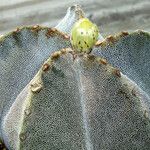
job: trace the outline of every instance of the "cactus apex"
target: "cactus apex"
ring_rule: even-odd
[[[80,5],[77,4],[69,8],[71,9],[75,9],[75,13],[78,15],[78,19],[84,18],[85,16],[84,12],[82,11],[84,10],[82,10]]]

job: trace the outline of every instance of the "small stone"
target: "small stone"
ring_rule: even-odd
[[[31,84],[31,91],[36,93],[40,92],[42,88],[42,84],[40,83],[35,83]]]

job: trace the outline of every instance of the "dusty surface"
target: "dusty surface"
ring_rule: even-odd
[[[93,0],[65,0],[61,1],[55,0],[0,0],[0,34],[6,33],[19,26],[28,25],[39,24],[49,26],[53,26],[57,24],[61,18],[63,18],[65,14],[68,7],[74,4],[80,4],[88,17],[92,20],[99,25],[100,30],[103,36],[109,35],[109,34],[118,32],[122,30],[132,31],[133,30],[140,29],[150,31],[150,0]]]

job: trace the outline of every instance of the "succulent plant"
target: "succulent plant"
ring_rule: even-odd
[[[36,150],[40,149],[45,150],[139,150],[149,150],[150,148],[150,62],[150,34],[143,31],[137,31],[132,33],[122,32],[114,36],[110,36],[104,39],[99,35],[99,39],[90,54],[75,55],[70,40],[70,32],[73,25],[84,14],[79,6],[73,6],[68,9],[66,16],[62,20],[55,28],[51,28],[38,26],[20,28],[0,38],[0,86],[0,105],[0,136],[1,140],[0,145],[3,150],[4,148],[3,141],[9,150]]]

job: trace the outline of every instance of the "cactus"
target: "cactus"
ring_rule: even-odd
[[[75,55],[70,42],[70,32],[73,25],[81,16],[84,17],[84,13],[79,6],[71,6],[68,10],[66,15],[60,23],[54,28],[36,26],[30,27],[24,27],[12,32],[5,36],[0,38],[0,72],[1,76],[0,85],[1,85],[0,92],[1,97],[0,114],[0,138],[9,150],[35,150],[39,149],[48,150],[97,150],[101,149],[106,150],[129,150],[133,149],[138,150],[148,150],[150,146],[150,91],[149,76],[150,72],[149,68],[150,64],[149,58],[150,54],[149,50],[150,46],[150,34],[143,31],[138,31],[131,33],[123,32],[117,35],[108,37],[104,40],[99,33],[99,39],[90,54]]]

